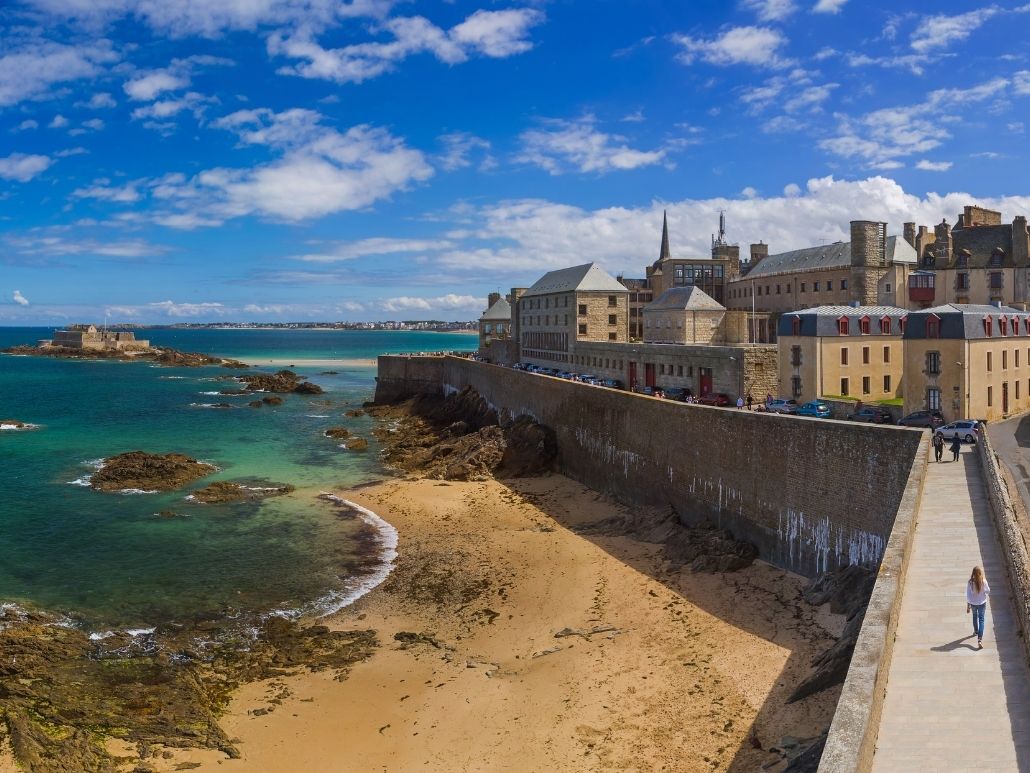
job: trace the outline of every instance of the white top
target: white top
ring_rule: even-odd
[[[985,578],[982,591],[977,592],[971,580],[967,584],[966,593],[967,603],[974,605],[980,605],[986,603],[990,592],[990,588]]]

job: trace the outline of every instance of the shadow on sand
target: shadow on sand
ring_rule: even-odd
[[[811,671],[811,659],[820,652],[794,650],[798,637],[790,634],[798,618],[808,610],[814,614],[817,608],[804,601],[798,591],[796,598],[785,599],[780,609],[764,618],[756,618],[748,604],[729,605],[713,603],[713,589],[726,584],[737,584],[737,593],[757,592],[759,588],[741,573],[694,573],[687,567],[670,571],[665,561],[652,555],[641,555],[638,541],[634,544],[625,539],[637,540],[632,534],[619,534],[613,531],[599,531],[595,528],[599,522],[588,513],[570,513],[541,494],[546,490],[546,478],[504,479],[505,485],[548,515],[559,525],[588,540],[627,566],[662,584],[690,604],[739,629],[790,651],[784,667],[777,676],[754,720],[728,766],[717,768],[740,773],[755,771],[776,760],[777,755],[766,750],[780,746],[781,736],[786,733],[778,721],[792,692]],[[804,700],[811,700],[820,695],[831,695],[835,705],[840,689],[839,684]],[[690,769],[705,763],[690,757],[691,750],[684,748],[683,759],[692,763]],[[596,493],[597,501],[612,502],[605,494]],[[758,739],[766,751],[756,748],[753,739]],[[782,765],[770,765],[771,770],[782,770]],[[783,570],[775,569],[788,577],[797,577]]]

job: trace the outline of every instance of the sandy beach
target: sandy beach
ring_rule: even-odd
[[[398,529],[400,558],[385,583],[326,622],[333,627],[378,630],[380,649],[338,682],[330,672],[306,673],[248,685],[237,694],[222,724],[241,750],[242,759],[230,760],[215,752],[167,750],[150,762],[156,770],[174,770],[189,762],[206,771],[323,771],[756,770],[780,756],[767,750],[785,736],[814,737],[828,725],[838,687],[785,707],[785,698],[806,673],[812,657],[831,643],[843,621],[800,600],[801,579],[764,564],[730,574],[698,574],[668,568],[657,545],[591,531],[589,525],[624,511],[601,496],[559,475],[503,483],[399,480],[340,494],[380,514]]]
[[[378,361],[374,358],[368,359],[300,359],[274,358],[270,359],[260,358],[245,358],[241,361],[253,366],[298,367],[311,368],[318,367],[326,369],[348,367],[375,368]]]

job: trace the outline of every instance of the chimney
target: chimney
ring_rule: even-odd
[[[756,265],[769,254],[769,246],[762,242],[750,245],[750,267],[754,267]]]
[[[914,222],[905,222],[903,225],[903,239],[910,244],[913,248],[917,248],[916,235],[916,226]]]
[[[488,295],[488,300],[487,309],[491,308],[494,304],[498,302],[501,297],[499,292],[493,292]]]

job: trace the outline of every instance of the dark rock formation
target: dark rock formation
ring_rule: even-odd
[[[365,411],[358,409],[352,409],[345,411],[344,415],[347,417],[356,418],[365,415]]]
[[[198,367],[214,365],[230,368],[248,368],[248,365],[239,361],[226,359],[198,353],[182,352],[169,348],[159,348],[155,348],[156,355],[152,358],[158,364],[171,367]]]
[[[261,408],[265,403],[260,400],[256,400],[248,403],[248,406],[252,408]]]
[[[276,396],[269,396],[262,398],[261,402],[266,405],[273,406],[283,405],[283,398]]]
[[[108,492],[129,489],[152,491],[166,491],[179,488],[215,471],[215,467],[181,454],[151,454],[140,451],[132,451],[105,459],[101,468],[91,476],[90,484],[95,490]]]
[[[369,443],[365,438],[357,437],[350,437],[343,444],[347,450],[356,451],[362,451],[367,450]]]
[[[20,345],[1,350],[2,353],[77,359],[100,359],[133,361],[144,360],[171,367],[197,367],[213,365],[236,369],[249,368],[247,364],[236,360],[228,359],[197,353],[182,352],[166,347],[153,347],[146,349],[125,351],[116,349],[82,349],[58,346],[41,347],[25,345]]]
[[[217,481],[192,493],[193,499],[204,504],[218,504],[245,501],[251,501],[288,494],[295,490],[292,485],[244,485],[240,483],[227,481]]]
[[[829,602],[832,612],[846,615],[846,623],[841,638],[814,660],[812,673],[800,683],[787,701],[791,703],[828,688],[843,683],[846,676],[857,639],[875,580],[875,571],[862,566],[852,565],[843,569],[821,575],[813,580],[803,594],[805,599],[816,606]]]
[[[246,374],[237,378],[246,385],[246,390],[250,392],[259,391],[277,393],[320,394],[324,391],[318,385],[310,383],[293,371],[284,369],[273,374],[263,373]]]
[[[332,427],[324,431],[325,437],[337,439],[344,439],[349,437],[352,433],[347,428],[341,427]]]
[[[558,451],[556,438],[552,430],[523,415],[502,428],[496,414],[475,390],[468,388],[445,398],[422,395],[397,406],[368,407],[368,412],[383,421],[373,432],[385,444],[384,459],[388,464],[405,471],[419,473],[431,478],[454,480],[481,480],[496,476],[518,477],[545,473],[553,469]]]
[[[9,427],[13,427],[17,429],[25,429],[34,426],[16,419],[0,419],[0,425]]]

